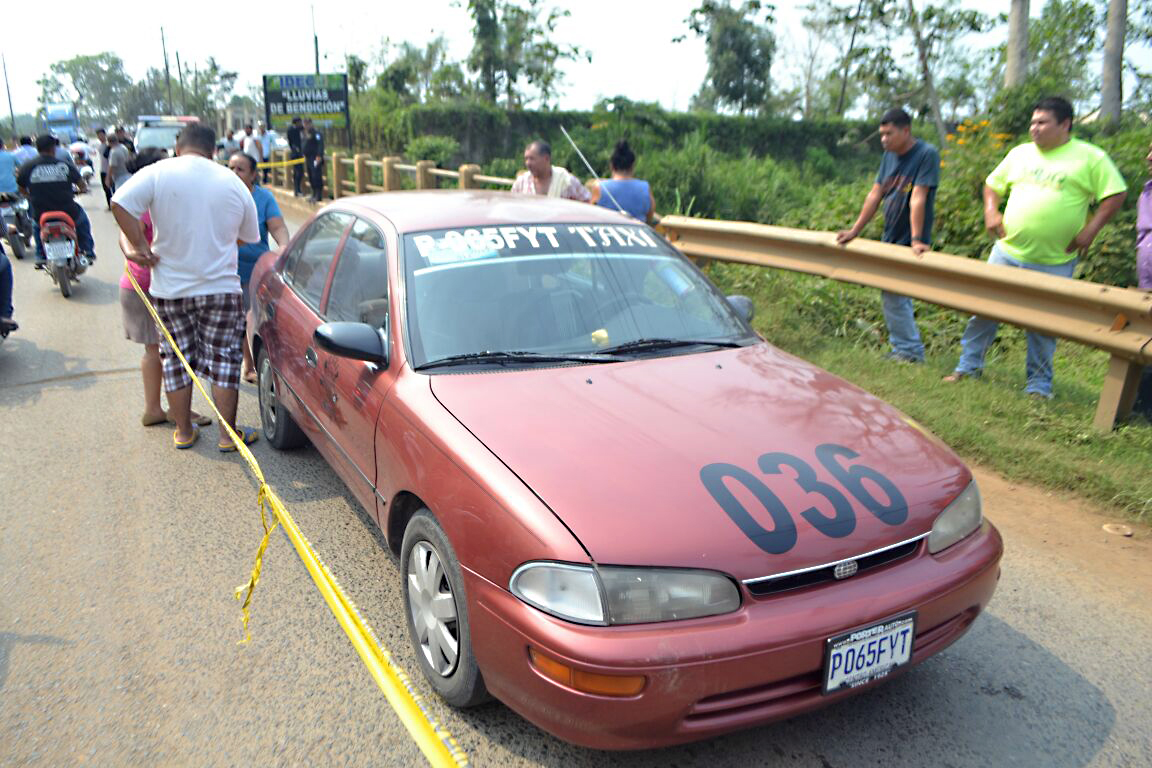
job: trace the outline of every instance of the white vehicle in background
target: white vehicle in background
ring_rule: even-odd
[[[138,117],[137,125],[134,138],[134,142],[137,152],[146,147],[154,147],[161,148],[173,153],[177,137],[185,125],[199,122],[199,118],[195,116],[177,116],[143,115]]]

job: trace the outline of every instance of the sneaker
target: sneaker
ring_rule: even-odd
[[[1054,395],[1051,393],[1045,393],[1030,391],[1025,393],[1031,400],[1044,401],[1048,401],[1053,399]]]
[[[914,364],[921,364],[924,362],[923,358],[914,357],[892,350],[886,354],[884,359],[891,362]]]
[[[954,371],[954,372],[942,378],[942,382],[955,383],[967,379],[979,379],[981,376],[981,371],[964,372]]]
[[[19,329],[19,324],[10,318],[0,318],[0,334],[5,336],[10,333]]]

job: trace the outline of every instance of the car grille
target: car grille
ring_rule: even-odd
[[[832,563],[825,566],[800,572],[744,583],[749,593],[755,597],[763,597],[814,585],[835,581],[834,571],[837,563]],[[857,574],[883,566],[913,555],[920,546],[920,538],[887,548],[855,559],[858,567]]]
[[[795,714],[798,708],[809,709],[818,706],[828,699],[822,693],[822,670],[812,672],[763,685],[710,696],[696,702],[689,710],[682,723],[682,729],[689,732],[698,729],[706,730],[724,723],[763,723],[783,715]],[[912,663],[918,662],[950,645],[973,623],[979,612],[978,607],[973,607],[934,627],[917,633],[914,641]]]

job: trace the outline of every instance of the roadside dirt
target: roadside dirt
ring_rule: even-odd
[[[1088,581],[1083,586],[1122,592],[1152,589],[1152,527],[1124,520],[1092,503],[1072,496],[1010,481],[988,469],[972,467],[981,491],[985,514],[1001,531],[1008,551],[1015,546],[1042,547],[1049,551],[1054,562],[1060,561],[1063,569],[1073,568],[1078,571],[1077,577]],[[1130,527],[1134,535],[1127,537],[1106,532],[1102,527],[1110,523],[1120,523]]]

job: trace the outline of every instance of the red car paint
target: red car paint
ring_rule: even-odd
[[[318,303],[310,305],[280,275],[285,256],[266,254],[252,274],[253,304],[248,327],[254,354],[265,348],[284,390],[281,401],[398,549],[415,500],[434,513],[460,561],[475,657],[490,692],[527,719],[565,740],[593,747],[631,749],[689,741],[787,717],[839,700],[862,689],[823,695],[820,686],[827,639],[914,610],[917,616],[912,665],[956,641],[988,603],[998,580],[1002,543],[990,524],[933,556],[924,540],[936,518],[971,482],[971,473],[949,449],[881,400],[764,342],[736,348],[640,358],[608,364],[478,370],[413,370],[401,250],[407,232],[538,224],[622,224],[619,214],[575,203],[479,192],[386,193],[345,199],[324,209],[368,222],[383,236],[388,256],[388,365],[381,367],[328,354],[311,343],[333,292],[330,272]],[[585,626],[554,617],[524,603],[508,590],[513,571],[529,561],[706,569],[727,574],[740,585],[742,605],[734,612],[705,618],[621,626]],[[761,546],[782,526],[759,510],[752,493],[733,491],[767,536],[754,540],[701,481],[706,466],[733,466],[752,475],[783,503],[795,531],[792,545],[775,554]],[[887,499],[884,489],[871,480],[843,496],[852,507],[854,529],[839,538],[818,533],[804,510],[828,511],[819,489],[834,485],[829,461],[848,473],[875,473],[895,484],[907,503],[907,516],[895,523],[870,508],[866,498]],[[618,698],[581,693],[544,677],[529,664],[529,646],[587,673],[645,675],[647,684],[637,696]],[[755,580],[859,557],[907,541],[903,556],[850,578],[758,595]],[[817,491],[802,489],[804,467],[815,468]],[[333,246],[336,264],[349,237],[347,229]],[[306,225],[284,252],[290,252],[309,231]]]

